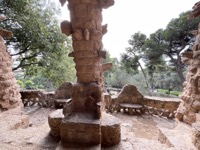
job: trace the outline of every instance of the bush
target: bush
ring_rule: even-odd
[[[158,89],[158,92],[163,93],[169,95],[177,96],[177,97],[181,95],[182,92],[178,91],[170,91],[170,92],[169,94],[169,90],[163,89]]]
[[[19,85],[21,89],[24,89],[24,85],[25,86],[23,82],[24,81],[18,80],[17,81],[18,86]]]

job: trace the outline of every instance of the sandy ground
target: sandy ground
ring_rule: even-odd
[[[191,127],[185,124],[178,122],[174,120],[169,120],[165,118],[160,118],[156,116],[145,115],[137,116],[131,116],[126,114],[118,113],[112,114],[117,117],[122,121],[121,126],[121,140],[120,144],[106,149],[111,150],[196,150],[194,146],[191,141],[192,137]],[[48,125],[48,121],[47,119],[49,114],[54,111],[54,109],[44,108],[40,108],[36,106],[31,108],[27,106],[20,115],[13,113],[0,113],[0,150],[56,150],[59,143],[59,141],[49,136],[50,129]],[[30,122],[28,127],[25,126],[26,122],[29,117]]]

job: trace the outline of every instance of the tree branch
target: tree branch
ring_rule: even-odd
[[[24,61],[35,57],[41,52],[37,52],[39,53],[35,53],[34,55],[27,57],[23,58],[20,62],[20,64],[16,67],[12,69],[14,71],[22,67],[23,66],[29,66],[27,64],[23,64]],[[36,63],[32,63],[30,64],[34,64]],[[38,64],[37,62],[36,64]]]

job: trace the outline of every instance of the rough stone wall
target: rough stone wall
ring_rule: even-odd
[[[6,110],[17,107],[20,105],[22,106],[21,96],[20,94],[18,85],[17,85],[15,77],[12,71],[12,62],[10,54],[7,51],[6,47],[4,43],[4,40],[2,36],[0,36],[0,110]],[[4,32],[5,34],[5,31]]]
[[[192,51],[186,51],[183,55],[182,61],[188,65],[188,68],[186,76],[186,80],[183,84],[184,90],[183,88],[183,93],[181,97],[182,101],[183,100],[179,107],[177,111],[176,118],[181,121],[191,124],[195,122],[198,115],[200,115],[200,25],[199,23],[198,30],[193,33],[197,33],[196,40],[193,46],[193,47]],[[194,18],[198,16],[200,12],[200,4],[199,2],[195,4],[194,9],[189,18],[193,19]]]
[[[103,73],[106,69],[110,68],[111,64],[103,64],[103,60],[106,56],[106,52],[102,51],[103,47],[102,40],[103,35],[107,32],[107,25],[101,25],[102,21],[102,9],[113,5],[115,0],[68,0],[68,8],[70,11],[70,17],[71,21],[63,21],[61,24],[61,31],[67,35],[72,35],[73,45],[73,52],[69,54],[70,57],[74,57],[74,61],[76,65],[75,67],[77,72],[77,83],[73,87],[72,93],[72,97],[74,108],[74,112],[89,112],[93,114],[98,114],[99,110],[98,103],[102,101],[103,97]],[[67,0],[60,0],[62,6]],[[97,117],[100,118],[100,116]]]
[[[72,93],[72,89],[73,85],[71,82],[67,82],[63,83],[59,86],[55,92],[55,98],[58,99],[67,99],[71,98]]]

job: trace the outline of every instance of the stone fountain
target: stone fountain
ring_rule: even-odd
[[[70,57],[74,57],[75,66],[77,73],[77,83],[73,85],[72,92],[72,102],[66,105],[63,110],[63,115],[60,110],[59,110],[49,115],[49,124],[51,129],[50,133],[51,135],[60,137],[63,145],[74,148],[75,145],[79,147],[86,146],[112,146],[117,144],[121,141],[120,124],[118,119],[110,115],[103,112],[104,100],[103,94],[104,88],[103,72],[111,68],[113,64],[109,63],[104,65],[102,60],[106,58],[106,52],[102,50],[103,48],[102,40],[103,36],[107,31],[107,25],[102,25],[102,9],[114,5],[114,0],[68,0],[68,8],[70,12],[70,21],[63,21],[61,24],[61,29],[63,33],[69,36],[72,35],[73,45],[73,52],[69,54]],[[61,4],[64,5],[67,0],[60,0]]]

